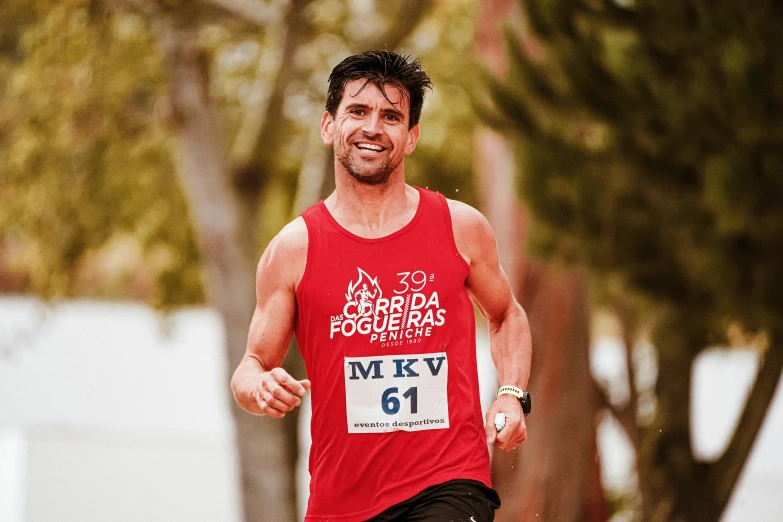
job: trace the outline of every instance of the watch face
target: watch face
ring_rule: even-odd
[[[530,394],[527,392],[525,392],[522,397],[523,413],[526,415],[530,414],[531,412],[532,407]]]

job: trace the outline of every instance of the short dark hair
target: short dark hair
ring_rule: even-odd
[[[334,68],[329,77],[329,85],[326,103],[326,111],[334,117],[342,99],[346,82],[366,78],[366,82],[359,91],[360,92],[369,84],[375,85],[388,100],[384,87],[386,83],[397,88],[403,97],[408,99],[409,105],[409,129],[418,123],[420,116],[424,99],[425,89],[432,89],[432,84],[430,78],[422,68],[421,63],[408,55],[403,55],[385,50],[374,50],[347,57]]]

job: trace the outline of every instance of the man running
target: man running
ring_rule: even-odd
[[[272,240],[259,262],[256,281],[257,305],[250,327],[246,354],[232,378],[232,389],[239,404],[248,412],[280,418],[297,406],[312,384],[312,446],[310,455],[311,493],[306,517],[307,521],[409,520],[483,522],[492,520],[501,500],[491,488],[488,443],[509,451],[526,441],[524,410],[529,413],[530,398],[525,392],[530,371],[531,341],[526,314],[515,300],[500,264],[493,232],[485,218],[470,206],[405,183],[404,157],[413,153],[420,134],[419,121],[425,90],[432,86],[419,61],[387,51],[371,51],[347,58],[332,70],[321,130],[324,143],[334,149],[336,190],[325,200],[313,206],[286,227]],[[471,299],[489,323],[491,353],[502,387],[482,422],[476,360],[474,311]],[[381,291],[370,315],[345,293],[359,284],[356,273],[369,275]],[[280,367],[294,333],[306,364],[308,380],[296,381]]]
[[[371,293],[368,288],[366,283],[362,285],[362,289],[357,292],[358,299],[359,315],[364,316],[369,315],[373,313],[373,306],[370,300],[375,298],[375,292]]]

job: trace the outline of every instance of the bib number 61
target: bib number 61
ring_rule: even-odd
[[[398,413],[401,407],[400,399],[395,395],[399,393],[398,387],[393,387],[385,390],[382,396],[381,405],[384,412],[389,415],[393,415]],[[417,413],[417,387],[410,387],[402,396],[406,399],[410,399],[410,410],[413,415]]]

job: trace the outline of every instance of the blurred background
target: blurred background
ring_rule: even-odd
[[[419,57],[435,86],[424,105],[418,149],[406,162],[407,181],[474,205],[487,215],[496,232],[503,266],[530,318],[534,341],[529,441],[516,451],[492,455],[493,482],[503,499],[498,521],[779,521],[783,515],[783,391],[783,5],[773,0],[685,0],[678,2],[635,0],[3,0],[0,4],[0,520],[4,522],[117,521],[301,521],[307,497],[308,403],[281,421],[248,415],[235,407],[227,383],[244,350],[254,299],[254,267],[264,247],[283,225],[333,190],[332,152],[321,144],[319,127],[330,69],[349,54],[381,47]],[[478,349],[485,408],[497,388],[484,323],[478,322]],[[284,365],[299,379],[306,376],[294,342]]]

